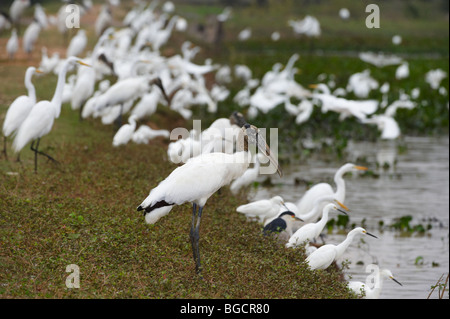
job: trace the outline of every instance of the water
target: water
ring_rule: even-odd
[[[338,263],[344,260],[350,261],[349,269],[345,270],[347,278],[365,282],[368,275],[365,268],[370,264],[375,264],[382,268],[390,269],[396,278],[403,286],[398,285],[389,279],[385,280],[380,298],[389,299],[423,299],[428,297],[432,287],[443,274],[447,275],[449,271],[449,138],[405,137],[402,142],[390,141],[382,141],[375,143],[351,143],[348,148],[349,154],[348,162],[359,164],[358,160],[364,159],[370,169],[377,173],[378,177],[370,177],[353,174],[345,174],[346,188],[346,198],[345,203],[351,210],[350,223],[360,226],[362,222],[368,231],[378,236],[378,240],[367,236],[363,241],[355,240]],[[308,180],[314,183],[325,182],[333,183],[334,172],[345,162],[327,162],[315,159],[308,162],[283,168],[285,175],[282,179],[273,178],[274,187],[261,186],[250,193],[250,201],[281,195],[287,201],[296,202],[306,190],[304,183],[295,183],[296,180]],[[383,221],[385,226],[392,224],[395,218],[412,215],[411,226],[432,224],[432,229],[422,234],[417,233],[407,234],[386,227],[380,228],[378,222]],[[336,244],[344,240],[347,231],[336,231],[325,236],[325,242]],[[437,289],[430,298],[438,298]],[[448,299],[448,290],[443,297]],[[382,168],[385,162],[390,164]]]

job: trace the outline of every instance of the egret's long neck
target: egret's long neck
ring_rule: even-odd
[[[29,70],[26,72],[25,81],[25,87],[27,88],[28,92],[28,96],[31,100],[34,105],[36,102],[36,91],[34,86],[31,81],[32,76],[34,72],[35,71]]]
[[[346,191],[345,180],[344,182],[343,176],[345,172],[343,169],[339,169],[336,173],[334,179],[336,185],[335,198],[341,202],[343,203],[345,199]]]
[[[65,83],[66,74],[68,70],[71,61],[67,60],[66,61],[60,71],[58,77],[57,84],[54,95],[51,101],[51,102],[56,108],[56,113],[55,117],[58,118],[60,114],[61,110],[62,99],[62,95]]]

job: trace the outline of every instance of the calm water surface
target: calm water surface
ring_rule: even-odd
[[[361,176],[357,174],[345,174],[346,186],[346,198],[345,203],[351,210],[350,223],[359,226],[363,223],[368,231],[378,236],[378,240],[368,236],[362,240],[355,240],[340,261],[346,260],[350,261],[349,269],[345,271],[348,278],[365,282],[367,276],[366,269],[367,265],[374,264],[391,270],[395,277],[403,286],[398,285],[389,279],[385,280],[380,298],[391,299],[426,299],[432,287],[443,274],[449,273],[449,137],[441,138],[405,137],[402,142],[352,143],[348,146],[349,156],[348,161],[357,164],[364,159],[371,170],[377,173],[377,177]],[[302,164],[283,168],[285,175],[282,179],[273,179],[275,186],[271,187],[260,186],[250,193],[250,201],[280,195],[287,201],[298,201],[306,190],[306,184],[294,182],[298,180],[308,180],[314,183],[325,182],[333,183],[334,172],[346,162],[326,162],[314,159]],[[383,221],[385,226],[392,224],[396,218],[407,215],[413,216],[410,226],[432,224],[432,229],[423,234],[403,234],[399,231],[379,227],[379,222]],[[344,240],[347,231],[336,231],[325,236],[325,242],[336,244]],[[383,168],[376,164],[386,163],[390,163]],[[437,291],[429,298],[438,298]],[[448,291],[444,297],[448,300]]]

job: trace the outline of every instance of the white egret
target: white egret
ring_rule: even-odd
[[[30,24],[25,31],[23,38],[23,49],[29,56],[30,57],[32,53],[35,44],[39,36],[41,29],[41,25],[35,20],[33,20]]]
[[[37,155],[38,153],[45,156],[49,159],[55,161],[52,157],[38,150],[40,139],[51,131],[55,118],[59,117],[61,110],[63,88],[65,84],[65,76],[71,64],[76,63],[88,66],[77,57],[69,57],[64,63],[58,75],[58,80],[54,95],[51,101],[41,101],[33,106],[29,114],[17,131],[17,134],[14,140],[13,145],[15,152],[19,152],[25,145],[32,141],[31,150],[35,152],[35,172],[37,172]],[[36,141],[36,147],[33,146]]]
[[[46,47],[42,47],[41,51],[42,53],[41,61],[39,67],[45,74],[49,73],[54,71],[60,61],[60,57],[58,52],[54,52],[50,58],[48,55],[48,51]]]
[[[7,29],[11,28],[12,21],[10,17],[7,13],[0,10],[0,31],[4,30],[2,29]]]
[[[397,80],[401,80],[409,77],[410,72],[409,68],[409,64],[406,62],[405,62],[401,64],[396,70],[395,76]]]
[[[36,104],[36,93],[34,85],[31,81],[32,77],[35,73],[43,73],[39,70],[34,67],[28,67],[25,73],[24,83],[29,95],[23,95],[16,98],[10,106],[7,111],[3,125],[4,145],[4,153],[7,157],[6,146],[6,138],[10,136],[17,130],[26,118],[34,105]]]
[[[434,69],[427,72],[425,76],[425,78],[426,82],[430,85],[432,89],[438,89],[442,80],[447,77],[447,73],[443,70],[438,68],[439,69]]]
[[[309,37],[319,37],[321,34],[321,30],[319,21],[316,18],[312,16],[307,15],[304,19],[300,20],[289,20],[288,23],[293,29],[294,33],[300,35],[304,34],[305,35]]]
[[[103,5],[103,6],[100,13],[97,18],[95,24],[95,32],[98,37],[100,37],[105,30],[112,25],[111,24],[111,23],[113,19],[111,12],[111,11],[107,5]]]
[[[352,163],[347,163],[340,167],[336,172],[334,177],[334,181],[336,185],[336,191],[329,183],[320,183],[313,186],[307,191],[297,203],[299,210],[300,216],[310,211],[313,207],[314,200],[320,197],[328,196],[332,196],[341,203],[345,203],[346,190],[345,183],[343,176],[348,172],[363,170],[364,171],[368,169],[367,167],[359,166]]]
[[[275,216],[279,213],[281,207],[284,206],[284,199],[280,196],[274,196],[273,198],[260,200],[243,205],[237,207],[236,211],[245,215],[249,218],[258,218],[260,223],[264,223],[265,220],[271,218]]]
[[[243,187],[245,187],[249,185],[255,181],[259,175],[260,165],[260,161],[263,160],[263,155],[259,153],[254,155],[254,165],[252,168],[248,168],[244,173],[244,174],[232,182],[230,189],[233,194],[235,194]]]
[[[337,202],[335,203],[331,203],[326,205],[323,210],[322,217],[318,222],[314,223],[310,223],[306,224],[301,227],[290,237],[288,242],[286,245],[287,248],[294,248],[307,242],[308,243],[314,240],[319,237],[326,224],[328,221],[329,213],[333,211],[337,211],[347,215],[346,211],[337,207],[339,206],[345,209],[341,203]]]
[[[346,285],[350,289],[356,294],[360,296],[364,295],[364,299],[378,299],[380,296],[382,290],[383,284],[384,279],[388,278],[392,280],[401,286],[403,285],[395,279],[391,271],[387,269],[383,269],[381,270],[376,270],[374,274],[370,274],[367,279],[374,279],[373,287],[371,287],[365,283],[358,281],[351,281]]]
[[[353,240],[357,235],[368,235],[377,238],[377,237],[369,233],[362,227],[357,227],[349,232],[345,240],[338,245],[328,244],[324,245],[320,247],[309,255],[306,260],[311,270],[320,269],[325,269],[329,267],[332,263],[332,262],[341,257]]]
[[[245,41],[251,38],[252,34],[252,32],[251,28],[244,28],[238,35],[238,40],[241,41]]]
[[[400,136],[401,132],[400,128],[396,120],[391,116],[384,114],[380,115],[374,115],[371,117],[363,120],[362,122],[366,124],[373,124],[377,125],[377,129],[381,131],[381,139],[392,140],[397,138]]]
[[[88,39],[87,38],[86,31],[83,29],[79,29],[79,30],[76,35],[72,38],[67,49],[66,54],[67,57],[72,56],[80,56],[86,47]]]
[[[229,184],[233,180],[242,175],[249,165],[249,144],[256,144],[260,151],[266,155],[274,166],[277,168],[277,172],[281,175],[281,169],[262,136],[260,136],[258,128],[246,123],[242,128],[237,143],[238,152],[232,154],[220,153],[213,153],[203,154],[189,160],[183,165],[177,168],[164,180],[156,187],[152,189],[148,197],[137,208],[138,211],[144,211],[144,214],[151,214],[154,210],[169,206],[180,205],[186,202],[193,202],[193,208],[192,221],[190,235],[197,275],[201,273],[201,266],[199,248],[199,229],[204,205],[211,196],[222,187]]]
[[[132,141],[135,143],[140,144],[146,144],[152,139],[159,137],[169,138],[170,134],[171,133],[167,130],[155,130],[146,125],[141,125],[134,133],[132,137]]]
[[[112,143],[114,147],[117,147],[121,145],[127,144],[131,139],[136,128],[136,116],[132,115],[128,118],[129,124],[125,124],[119,128],[114,137]]]
[[[11,33],[11,36],[7,42],[6,46],[6,50],[10,59],[13,59],[15,55],[19,48],[19,41],[16,28],[15,30],[14,28]]]
[[[14,0],[11,5],[9,10],[9,14],[10,18],[13,23],[14,24],[18,25],[20,21],[20,19],[26,9],[31,5],[31,1],[29,0]]]
[[[292,236],[293,232],[294,224],[303,221],[295,216],[294,212],[289,211],[285,211],[276,218],[266,225],[264,226],[263,230],[263,234],[266,236],[270,234],[274,234],[278,240],[282,241],[286,241]]]

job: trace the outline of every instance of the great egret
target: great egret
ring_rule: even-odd
[[[38,150],[40,139],[51,131],[55,118],[59,117],[61,111],[62,95],[65,82],[65,76],[70,66],[74,63],[89,66],[76,57],[69,57],[64,63],[59,73],[57,85],[53,97],[51,101],[41,101],[33,106],[29,114],[17,131],[17,134],[14,140],[13,145],[15,152],[19,152],[25,145],[32,141],[31,149],[35,154],[35,172],[37,172],[37,155],[38,153],[45,156],[49,159],[55,161],[52,157]],[[33,146],[36,141],[36,147]]]
[[[186,202],[193,202],[193,210],[190,234],[194,260],[196,264],[196,270],[197,274],[201,274],[201,266],[199,248],[199,233],[200,223],[204,206],[209,198],[211,196],[222,187],[229,184],[232,180],[242,175],[249,165],[249,144],[257,145],[258,149],[268,157],[270,161],[277,169],[278,174],[282,174],[277,161],[273,156],[263,137],[259,134],[259,130],[255,127],[249,124],[245,124],[242,128],[237,143],[238,152],[232,154],[220,153],[207,153],[190,159],[183,165],[177,168],[164,180],[156,187],[152,189],[148,197],[137,208],[138,211],[144,211],[144,214],[151,214],[155,210],[176,205],[180,205]]]
[[[80,56],[86,47],[88,39],[87,40],[86,32],[84,29],[80,29],[77,33],[71,40],[67,49],[66,54],[67,57],[74,56]]]
[[[336,185],[336,190],[333,190],[333,188],[330,184],[326,183],[320,183],[313,186],[307,191],[297,203],[299,210],[300,217],[301,216],[312,210],[314,203],[315,199],[326,196],[331,196],[335,199],[342,203],[345,203],[346,190],[344,178],[343,177],[346,173],[354,171],[367,170],[367,167],[359,166],[352,163],[347,163],[340,167],[336,172],[334,176],[334,181]]]
[[[309,255],[306,260],[311,270],[320,269],[325,269],[329,267],[332,263],[332,262],[341,257],[353,240],[357,235],[368,235],[377,238],[377,237],[369,233],[362,227],[357,227],[349,232],[345,240],[338,245],[328,244],[324,245],[320,247]]]
[[[383,284],[384,279],[388,278],[392,280],[401,286],[403,285],[395,279],[391,271],[387,269],[380,270],[376,270],[374,274],[369,275],[368,280],[369,277],[374,279],[373,287],[371,287],[365,283],[358,281],[350,281],[346,286],[356,294],[360,296],[364,294],[364,299],[378,299],[380,296],[382,290]]]
[[[280,196],[274,196],[273,198],[260,200],[236,207],[236,211],[245,215],[249,218],[258,218],[260,223],[264,223],[265,220],[271,218],[275,216],[279,213],[281,207],[284,206],[284,199]]]
[[[6,50],[10,59],[13,59],[15,55],[19,48],[19,41],[16,28],[15,30],[14,28],[11,33],[11,36],[8,41],[6,45]]]
[[[230,187],[231,193],[235,194],[243,187],[245,187],[249,185],[255,181],[259,175],[260,165],[260,161],[263,160],[263,155],[258,153],[254,155],[255,160],[254,161],[254,165],[252,168],[248,168],[241,177],[240,177],[233,181]]]
[[[322,217],[318,222],[314,223],[305,224],[300,228],[290,237],[288,242],[286,245],[287,248],[294,248],[299,246],[306,242],[312,241],[319,237],[326,224],[328,221],[329,213],[334,210],[342,213],[347,215],[346,211],[337,207],[339,206],[345,209],[343,205],[337,201],[335,203],[331,203],[326,205],[323,210]]]
[[[119,129],[116,133],[113,139],[112,143],[114,147],[117,147],[121,145],[127,144],[131,139],[136,128],[136,119],[137,119],[135,115],[131,115],[128,120],[130,122],[127,124],[125,124],[121,127]]]
[[[274,234],[278,240],[282,241],[286,241],[292,236],[293,232],[294,224],[303,221],[295,216],[294,212],[289,211],[285,211],[276,218],[266,225],[264,226],[263,230],[263,234],[266,236],[270,234]]]
[[[15,25],[18,26],[20,22],[20,19],[26,9],[31,5],[31,1],[29,0],[14,0],[11,5],[9,10],[9,14],[10,18]]]
[[[4,145],[4,151],[5,157],[7,157],[6,146],[6,138],[8,137],[19,128],[28,115],[32,108],[36,103],[36,93],[34,85],[31,81],[32,77],[35,73],[42,73],[42,71],[33,67],[28,67],[25,73],[25,77],[24,81],[25,85],[28,91],[28,95],[23,95],[16,98],[10,106],[7,111],[3,125]]]

